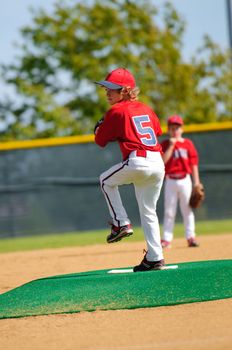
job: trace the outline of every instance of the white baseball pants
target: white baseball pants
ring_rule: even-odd
[[[164,191],[164,212],[163,235],[163,239],[169,242],[173,240],[173,232],[176,214],[178,201],[179,201],[181,213],[183,218],[185,229],[185,236],[187,240],[191,237],[195,237],[195,221],[194,214],[189,204],[189,200],[191,195],[192,187],[192,183],[190,175],[188,175],[183,179],[177,180],[168,178],[168,176],[165,180]]]
[[[164,177],[164,164],[161,156],[159,152],[153,152],[147,151],[146,158],[136,156],[136,150],[130,154],[129,159],[112,167],[101,175],[100,178],[101,187],[105,197],[114,226],[122,226],[131,223],[123,206],[118,188],[119,185],[121,185],[133,183],[140,214],[141,222],[147,245],[147,253],[146,257],[148,261],[157,261],[163,259],[162,249],[160,239],[160,232],[158,218],[156,212],[156,206],[160,193]]]

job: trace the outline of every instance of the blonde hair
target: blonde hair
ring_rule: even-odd
[[[136,101],[138,98],[139,92],[140,94],[140,89],[137,87],[132,88],[128,87],[123,87],[121,91],[123,95],[123,99],[132,101]]]

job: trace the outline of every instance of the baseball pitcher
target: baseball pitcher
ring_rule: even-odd
[[[156,212],[156,207],[163,181],[164,175],[164,164],[161,155],[161,147],[156,137],[162,134],[159,121],[156,115],[151,108],[137,100],[139,90],[136,86],[134,76],[127,70],[123,68],[118,68],[109,73],[105,80],[95,83],[105,88],[107,99],[111,107],[106,113],[103,119],[98,122],[95,128],[95,141],[99,146],[104,147],[110,142],[117,141],[121,150],[123,161],[109,169],[100,176],[100,180],[101,188],[106,200],[112,220],[110,233],[107,237],[107,242],[110,243],[116,242],[133,234],[132,226],[121,200],[118,186],[133,183],[138,204],[142,226],[147,245],[147,251],[141,263],[134,267],[134,272],[152,270],[159,270],[164,266],[164,262],[160,236],[159,224]]]

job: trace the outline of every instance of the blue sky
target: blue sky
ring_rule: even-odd
[[[201,44],[203,35],[206,33],[210,35],[214,41],[218,43],[223,47],[228,47],[228,38],[226,16],[226,0],[170,0],[173,4],[182,15],[187,22],[186,32],[184,38],[183,56],[187,59],[194,53],[197,47]],[[31,16],[29,9],[30,6],[37,7],[41,6],[46,9],[51,9],[55,0],[6,0],[1,8],[0,15],[0,63],[12,61],[14,59],[16,51],[14,44],[20,41],[20,36],[19,29],[30,22]],[[163,0],[152,0],[157,7],[164,2]]]
[[[196,52],[196,48],[201,45],[203,36],[205,34],[209,34],[213,40],[219,44],[224,48],[228,48],[229,44],[227,29],[226,4],[226,0],[172,0],[170,1],[186,21],[187,22],[187,26],[184,38],[183,56],[185,60],[189,60],[191,56]],[[31,19],[30,7],[42,7],[50,11],[55,0],[6,0],[1,8],[0,15],[0,63],[9,63],[14,61],[17,51],[15,44],[20,42],[20,28],[30,23]],[[153,0],[154,4],[158,7],[165,1],[163,0]],[[0,92],[6,92],[5,88],[0,82]]]

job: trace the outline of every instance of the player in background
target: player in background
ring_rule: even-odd
[[[121,150],[123,161],[110,168],[100,176],[100,180],[101,188],[106,200],[112,220],[111,227],[111,232],[107,237],[107,242],[111,243],[119,241],[123,238],[132,235],[133,231],[131,223],[123,206],[118,188],[121,185],[133,183],[140,214],[141,222],[147,245],[147,251],[141,263],[134,267],[134,272],[152,270],[157,270],[162,269],[164,263],[158,218],[156,212],[156,206],[160,193],[164,177],[164,165],[161,154],[161,147],[157,140],[157,136],[162,134],[159,121],[155,113],[146,105],[137,100],[139,90],[136,86],[135,80],[132,74],[127,70],[123,68],[118,68],[109,73],[104,81],[95,82],[105,88],[107,99],[111,107],[106,113],[103,119],[95,126],[95,141],[99,146],[104,147],[110,142],[117,141]]]
[[[173,239],[173,232],[178,200],[179,201],[181,213],[183,218],[185,229],[185,236],[189,247],[197,247],[199,245],[195,237],[195,220],[193,211],[189,205],[189,202],[192,190],[192,183],[190,174],[192,175],[193,185],[194,187],[200,183],[198,167],[198,153],[192,141],[182,137],[183,131],[183,119],[177,115],[173,115],[168,118],[168,132],[170,137],[168,140],[164,140],[161,144],[163,151],[163,158],[165,165],[165,173],[166,171],[164,190],[164,215],[163,234],[161,243],[163,248],[171,247],[171,243]]]

